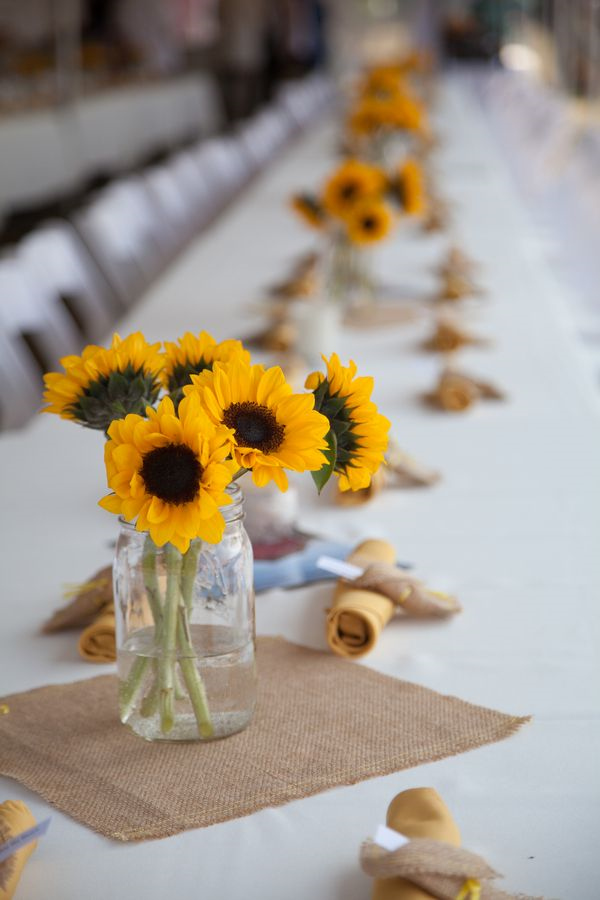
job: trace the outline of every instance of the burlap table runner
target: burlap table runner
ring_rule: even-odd
[[[277,638],[258,639],[259,698],[256,716],[247,731],[215,743],[146,743],[121,724],[117,716],[117,677],[102,676],[69,684],[44,687],[3,698],[10,712],[0,718],[0,774],[14,777],[62,811],[109,838],[125,841],[159,838],[249,814],[323,791],[453,755],[509,736],[526,720],[487,709],[384,675],[354,663]]]

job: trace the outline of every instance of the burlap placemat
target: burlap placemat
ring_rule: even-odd
[[[102,676],[68,684],[44,687],[4,698],[10,713],[0,717],[0,774],[15,778],[62,811],[107,837],[123,841],[161,838],[189,829],[214,824],[326,790],[450,756],[509,736],[526,720],[481,707],[379,673],[354,663],[277,638],[258,639],[259,699],[255,719],[246,731],[216,743],[148,743],[133,734],[117,720],[116,676]]]

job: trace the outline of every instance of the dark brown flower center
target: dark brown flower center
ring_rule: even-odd
[[[223,420],[225,425],[234,430],[238,446],[256,448],[266,454],[277,451],[283,442],[285,428],[277,420],[272,411],[266,407],[255,403],[247,401],[247,402],[232,404],[225,410]]]
[[[145,485],[146,491],[167,503],[178,506],[193,501],[198,493],[202,472],[202,467],[192,449],[184,444],[169,444],[163,447],[155,448],[145,455],[140,473]]]
[[[375,229],[377,225],[377,219],[373,216],[367,216],[362,219],[362,223],[363,227],[366,231],[371,231]]]
[[[349,201],[353,199],[356,195],[358,191],[358,186],[356,182],[349,181],[342,187],[340,192],[343,199]]]

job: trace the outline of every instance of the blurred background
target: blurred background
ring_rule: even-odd
[[[102,339],[124,309],[136,300],[159,272],[229,201],[293,134],[333,102],[359,65],[398,57],[414,48],[427,52],[433,68],[462,67],[470,76],[539,226],[540,249],[572,289],[582,337],[595,355],[599,341],[597,237],[600,213],[600,0],[262,0],[0,0],[0,360],[0,427],[13,427],[25,421],[39,402],[40,371],[55,368],[60,355],[79,351],[85,341]],[[12,412],[6,391],[22,394]],[[28,402],[23,402],[23,379],[28,380]]]

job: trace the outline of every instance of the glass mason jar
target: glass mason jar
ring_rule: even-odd
[[[336,232],[331,235],[322,258],[324,291],[328,300],[346,310],[370,305],[374,299],[375,289],[373,275],[371,268],[371,256],[369,248],[362,247],[352,242],[341,232]]]
[[[221,509],[226,525],[222,540],[216,545],[194,540],[184,555],[170,543],[159,549],[147,533],[137,531],[133,525],[122,520],[113,569],[115,604],[120,717],[135,733],[148,740],[213,740],[239,732],[251,722],[256,696],[254,601],[252,549],[243,524],[243,494],[235,483],[227,489],[233,503]]]

